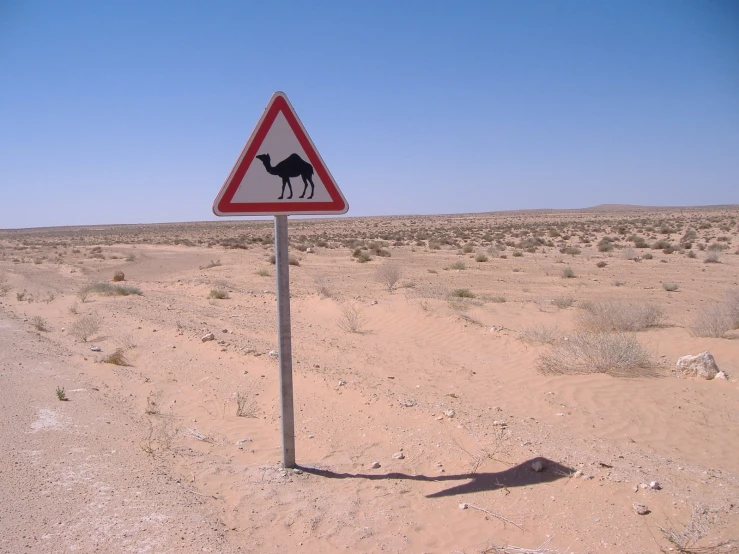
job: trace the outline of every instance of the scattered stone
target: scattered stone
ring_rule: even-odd
[[[342,386],[346,385],[346,382],[342,380],[340,380],[339,379],[338,386]]]
[[[306,249],[306,253],[313,253],[313,249],[309,247],[309,248]]]
[[[559,412],[561,413],[556,413],[556,417],[557,416],[561,417],[565,415],[566,414]]]
[[[456,414],[454,410],[449,409],[444,411],[444,415],[449,418],[454,418]]]
[[[444,419],[443,416],[437,416],[435,419],[438,421],[442,421]]]
[[[728,380],[728,375],[723,371],[719,371],[714,378],[714,379],[723,380]]]
[[[247,437],[238,441],[237,441],[236,445],[239,447],[242,447],[245,443],[249,442],[253,442],[252,439]]]
[[[373,300],[371,304],[373,306],[378,304],[378,301],[377,300]]]
[[[92,346],[91,345],[90,350],[96,352],[100,352],[102,351],[101,347],[97,346]]]
[[[381,467],[381,464],[378,462],[373,462],[370,466],[371,469],[377,469]]]
[[[584,475],[583,478],[583,480],[593,480],[594,478],[594,476],[592,475]]]
[[[228,333],[228,330],[227,329],[223,329],[222,332],[223,333]]]
[[[653,490],[661,490],[662,488],[661,484],[660,483],[656,481],[653,481],[649,483],[649,488]]]
[[[273,358],[277,358],[279,355],[278,351],[275,350],[271,350],[268,354],[269,356]]]
[[[505,421],[499,420],[494,420],[493,423],[494,426],[505,427],[507,426],[507,423]]]
[[[646,515],[650,513],[648,506],[638,503],[633,503],[633,508],[638,515]]]
[[[215,335],[212,333],[207,333],[207,334],[201,337],[201,341],[204,342],[212,341],[215,340]]]
[[[638,485],[634,485],[633,490],[634,493],[637,493],[639,489]]]
[[[303,474],[303,470],[298,468],[294,468],[293,471],[294,474],[299,474],[297,475]]]
[[[544,463],[540,460],[534,460],[531,465],[531,469],[535,472],[542,472],[545,468]]]
[[[581,470],[577,470],[573,475],[574,478],[578,478],[583,476],[583,472]]]
[[[398,452],[392,455],[393,460],[394,459],[401,460],[405,458],[405,455],[402,453],[404,452]]]
[[[416,402],[413,400],[408,400],[402,401],[402,399],[399,403],[401,407],[405,407],[407,408],[416,406]]]
[[[645,489],[650,488],[648,487],[650,486],[645,483],[640,483],[639,486],[640,489]]]
[[[459,509],[464,510],[468,508],[470,506],[466,503],[460,503],[459,505]]]
[[[715,378],[719,371],[714,357],[707,351],[694,355],[689,355],[678,358],[676,367],[676,371],[681,374],[690,377],[697,377],[708,380]]]

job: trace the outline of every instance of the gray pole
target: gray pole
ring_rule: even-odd
[[[281,421],[282,431],[283,465],[286,469],[295,467],[295,447],[292,368],[289,275],[288,244],[288,215],[275,215],[275,247],[278,323],[281,402]]]

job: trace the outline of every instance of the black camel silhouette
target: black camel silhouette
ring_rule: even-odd
[[[305,161],[297,154],[293,153],[275,166],[271,166],[270,155],[265,153],[255,156],[262,161],[268,173],[281,177],[282,181],[282,191],[281,196],[277,199],[283,199],[286,185],[289,189],[290,194],[288,199],[292,199],[293,193],[290,178],[300,176],[304,183],[305,187],[303,192],[299,198],[304,198],[309,184],[311,188],[311,192],[308,199],[312,199],[314,192],[314,185],[312,179],[314,171],[313,166],[309,163]]]

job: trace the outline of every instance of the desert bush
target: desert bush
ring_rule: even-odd
[[[334,294],[330,287],[330,283],[326,277],[322,275],[318,275],[314,280],[320,295],[326,298],[332,298]]]
[[[704,263],[720,263],[720,255],[719,251],[714,251],[710,253],[709,253],[707,257],[704,259]]]
[[[573,246],[567,246],[562,248],[561,247],[560,252],[563,254],[568,254],[573,256],[581,253],[581,249]]]
[[[561,296],[553,299],[552,304],[558,308],[565,309],[571,307],[574,301],[574,299],[570,296]]]
[[[616,331],[637,331],[658,325],[663,315],[661,309],[651,303],[639,301],[600,300],[602,301],[582,303],[582,309],[576,317],[577,324],[584,329],[597,332]]]
[[[118,282],[126,280],[125,279],[125,275],[123,271],[119,270],[115,271],[112,279],[114,282]]]
[[[366,324],[366,320],[361,309],[352,304],[343,304],[341,311],[341,315],[336,324],[344,331],[352,333],[360,334],[364,331],[364,327]]]
[[[450,296],[457,298],[475,298],[475,294],[468,289],[464,288],[459,288],[461,289],[456,289],[451,292]]]
[[[263,269],[259,269],[256,273],[256,275],[264,277],[270,277],[271,275],[270,271],[266,269],[262,268]]]
[[[495,303],[505,303],[506,301],[506,297],[501,295],[497,296],[495,296],[485,299],[490,302]]]
[[[48,324],[43,318],[39,316],[32,317],[32,324],[36,330],[40,331],[45,332],[49,330]]]
[[[396,286],[402,275],[402,269],[399,264],[392,262],[386,262],[377,268],[376,275],[376,279],[390,292],[392,292]]]
[[[472,253],[474,250],[474,248],[472,244],[465,244],[462,249],[463,252],[466,253]]]
[[[724,337],[727,332],[735,328],[736,321],[729,306],[724,304],[712,304],[707,306],[696,316],[689,329],[691,334],[698,337],[705,337],[720,338]]]
[[[645,255],[644,253],[643,259],[649,260],[653,259],[653,255],[650,253],[646,253]]]
[[[449,266],[449,269],[458,270],[464,270],[467,268],[466,267],[465,263],[461,261],[457,261]]]
[[[121,366],[129,366],[131,365],[125,355],[125,350],[122,348],[117,348],[114,352],[108,355],[103,358],[103,362],[106,363]]]
[[[554,342],[558,335],[558,329],[556,326],[542,325],[537,325],[522,330],[518,332],[518,338],[525,342],[535,343],[550,344]]]
[[[277,264],[276,263],[276,258],[274,254],[271,254],[268,259],[269,263],[273,265]]]
[[[300,260],[296,256],[290,255],[289,254],[288,260],[288,264],[292,266],[300,266]]]
[[[569,266],[562,269],[562,278],[573,278],[575,277],[575,273],[573,269]]]
[[[669,282],[664,282],[663,281],[662,286],[664,290],[669,292],[673,292],[678,290],[679,286],[677,283]]]
[[[650,369],[653,365],[650,355],[636,339],[635,334],[623,333],[578,332],[552,347],[550,351],[540,355],[537,368],[544,373],[557,375],[572,374],[607,373],[616,376],[631,376],[638,375],[640,370]]]
[[[729,314],[731,318],[732,324],[732,329],[739,329],[739,289],[734,289],[727,292],[725,299],[726,307]]]
[[[199,270],[200,269],[202,270],[209,269],[215,267],[221,266],[221,262],[220,260],[216,260],[216,261],[211,260],[209,263],[204,266],[200,266]]]
[[[695,252],[691,250],[689,252],[688,250],[687,256],[688,258],[695,259],[697,256]]]
[[[514,251],[512,255],[514,257],[521,257],[523,256],[523,252],[519,251]]]
[[[59,401],[66,401],[69,399],[66,397],[65,388],[63,387],[57,386],[56,391],[56,395]]]
[[[126,285],[113,285],[109,283],[102,282],[100,283],[89,284],[79,288],[78,295],[84,303],[84,301],[90,293],[96,293],[105,296],[119,296],[140,295],[144,294],[138,287]]]
[[[488,261],[488,257],[483,253],[478,253],[475,257],[475,261],[478,262],[486,262]]]
[[[230,297],[228,291],[223,288],[218,287],[211,289],[209,294],[209,298],[216,299],[229,299]]]
[[[360,263],[366,263],[372,260],[373,258],[368,252],[359,250],[359,253],[354,256],[357,262]]]
[[[83,316],[73,322],[69,329],[70,334],[83,342],[87,342],[89,338],[99,331],[100,327],[100,320],[94,316]]]
[[[596,265],[598,268],[602,268],[607,266],[607,262],[603,261],[598,261]]]

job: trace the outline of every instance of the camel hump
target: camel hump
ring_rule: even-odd
[[[285,161],[289,162],[290,163],[301,163],[305,164],[309,163],[307,162],[300,157],[301,156],[296,153],[294,153],[287,157]]]

